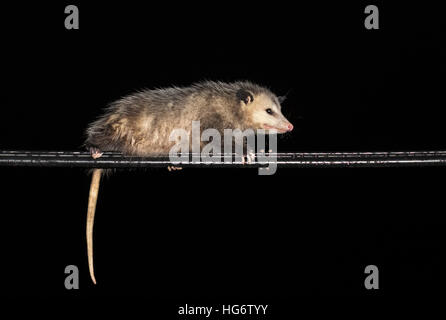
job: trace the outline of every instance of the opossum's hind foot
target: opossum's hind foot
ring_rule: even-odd
[[[173,166],[169,166],[166,168],[170,171],[174,171],[181,170],[184,168],[180,167]]]
[[[103,152],[98,148],[94,147],[90,147],[89,150],[91,155],[93,159],[96,159],[102,156],[103,154]]]

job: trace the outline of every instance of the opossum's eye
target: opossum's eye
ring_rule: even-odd
[[[244,102],[246,105],[254,100],[253,94],[248,91],[243,89],[239,89],[236,94],[237,98]]]
[[[272,109],[271,108],[267,108],[266,111],[268,114],[272,115],[273,113]]]

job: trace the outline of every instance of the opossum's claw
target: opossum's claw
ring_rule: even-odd
[[[91,155],[93,159],[96,159],[102,156],[103,154],[99,148],[94,147],[90,147],[89,150]]]
[[[247,155],[242,157],[242,164],[246,164],[244,163],[250,164],[254,162],[255,158],[255,153],[251,151],[250,151],[246,154]],[[246,161],[245,159],[246,157]]]

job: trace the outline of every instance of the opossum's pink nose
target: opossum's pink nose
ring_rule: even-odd
[[[292,131],[294,127],[293,126],[290,122],[287,127],[288,132],[289,131]]]

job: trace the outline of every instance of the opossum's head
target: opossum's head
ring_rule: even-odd
[[[245,89],[241,89],[237,92],[237,96],[240,100],[240,103],[247,119],[252,125],[254,129],[276,130],[279,133],[285,133],[293,130],[293,126],[284,116],[281,111],[281,103],[283,99],[277,97],[271,93],[267,92],[262,92],[255,94]]]

